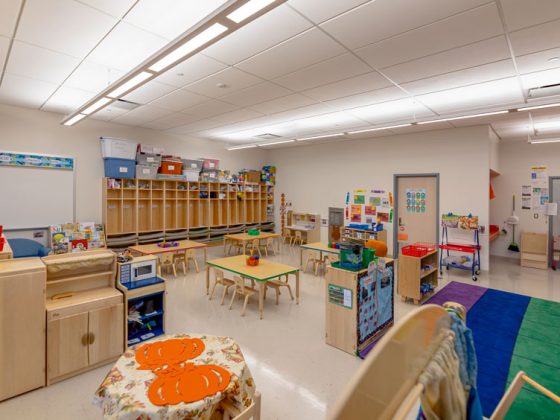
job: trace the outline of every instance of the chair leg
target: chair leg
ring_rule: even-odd
[[[232,297],[230,303],[229,309],[231,310],[232,308],[233,303],[236,295],[237,289],[236,287],[233,292]]]
[[[217,285],[217,281],[215,281],[209,296],[209,300],[212,300],[213,295]]]
[[[196,259],[193,259],[194,265],[197,273],[199,273],[199,267],[197,262]]]
[[[265,246],[264,249],[266,257],[267,255],[268,257],[268,246]]]
[[[288,289],[291,299],[292,300],[294,300],[294,296],[293,296],[291,288],[289,284],[286,284],[286,286]]]
[[[263,300],[266,300],[267,293],[268,287],[265,285]]]
[[[221,305],[225,304],[224,303],[225,298],[227,294],[229,286],[225,285],[224,284],[224,289],[222,294],[222,298],[220,304]]]
[[[250,295],[246,295],[245,298],[243,307],[242,311],[241,316],[245,316],[246,309],[247,305]]]
[[[278,287],[276,287],[276,305],[280,304],[279,303],[279,299],[280,291]]]

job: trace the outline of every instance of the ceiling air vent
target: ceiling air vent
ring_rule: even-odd
[[[266,134],[263,134],[255,136],[255,137],[260,139],[267,140],[281,138],[282,136],[269,133],[264,133]]]
[[[528,97],[532,99],[560,95],[560,83],[556,83],[558,84],[554,84],[533,88],[529,89],[528,93]]]
[[[122,109],[130,111],[142,105],[142,104],[137,103],[129,101],[122,99],[118,99],[111,104],[111,106]]]

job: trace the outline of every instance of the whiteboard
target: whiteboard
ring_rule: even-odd
[[[5,166],[0,166],[0,224],[6,229],[20,229],[44,227],[56,224],[66,223],[74,221],[75,205],[74,171],[48,168]]]

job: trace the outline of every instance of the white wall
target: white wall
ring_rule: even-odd
[[[530,145],[527,141],[500,141],[500,175],[492,179],[492,183],[496,197],[490,204],[490,219],[492,223],[502,227],[503,223],[512,212],[512,195],[516,195],[516,214],[520,217],[520,222],[516,229],[516,241],[520,246],[520,232],[525,231],[544,233],[548,231],[548,225],[545,217],[541,215],[535,220],[532,210],[521,210],[521,185],[530,185],[530,167],[544,165],[548,166],[548,176],[560,176],[560,143]],[[507,248],[512,238],[511,226],[507,226],[508,235],[502,235],[491,243],[491,254],[515,258],[519,258],[519,253],[508,251]]]
[[[123,138],[163,147],[167,152],[188,158],[208,157],[220,159],[221,168],[233,170],[244,168],[259,168],[266,163],[266,152],[262,150],[243,150],[243,153],[230,152],[224,149],[224,144],[217,142],[177,137],[158,131],[109,123],[90,119],[84,120],[72,128],[59,125],[62,116],[57,114],[4,105],[0,105],[0,150],[54,154],[72,156],[77,159],[77,221],[102,222],[102,208],[101,201],[104,170],[99,141],[100,136]],[[2,206],[9,205],[9,201],[2,200]],[[0,183],[9,181],[0,179]],[[0,224],[1,222],[1,205],[0,207]]]
[[[389,191],[393,190],[393,175],[400,173],[440,173],[440,212],[479,215],[481,224],[487,226],[489,209],[488,189],[490,153],[488,126],[476,126],[385,137],[278,149],[269,151],[269,161],[278,167],[277,182],[277,203],[281,193],[285,193],[287,200],[292,202],[294,210],[318,213],[325,219],[328,214],[328,207],[345,207],[345,192],[357,189],[378,187]],[[483,270],[488,268],[488,237],[485,233],[481,238],[482,250],[481,257]],[[390,250],[392,250],[392,227],[388,233]],[[327,230],[323,227],[322,239],[327,240]]]
[[[496,172],[500,173],[500,139],[496,134],[493,129],[489,128],[490,150],[490,169]]]

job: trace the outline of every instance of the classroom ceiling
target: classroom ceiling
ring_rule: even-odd
[[[560,0],[425,0],[418,2],[410,0],[290,0],[123,98],[142,105],[132,110],[110,105],[90,118],[166,131],[173,134],[243,143],[261,142],[264,134],[275,135],[277,140],[383,126],[546,103],[560,102],[560,96],[528,100],[528,89],[560,82]],[[227,1],[225,0],[2,0],[0,7],[0,102],[65,114],[70,113]],[[560,135],[560,107],[543,110],[400,128],[376,134],[489,123],[503,140],[526,138],[538,126],[538,133]]]

